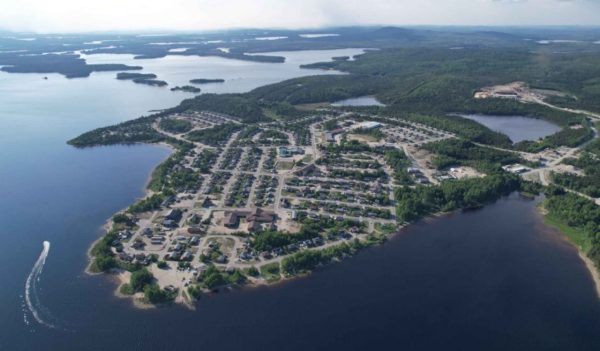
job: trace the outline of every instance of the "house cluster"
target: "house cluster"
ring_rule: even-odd
[[[199,245],[200,241],[200,235],[185,236],[187,235],[179,235],[175,237],[174,244],[168,249],[168,253],[163,257],[167,260],[180,261],[189,261],[193,260],[194,254],[192,247]]]
[[[513,164],[511,165],[506,165],[502,167],[503,170],[508,172],[516,174],[521,174],[530,171],[531,169],[527,167],[520,164]]]
[[[325,201],[340,201],[348,203],[353,203],[365,205],[383,206],[387,206],[391,204],[387,191],[383,193],[384,187],[378,182],[376,182],[371,186],[372,192],[357,192],[351,191],[348,185],[345,190],[330,190],[320,186],[298,187],[286,186],[283,190],[288,196],[292,196],[298,198],[302,198]]]
[[[331,143],[335,142],[335,136],[341,134],[345,131],[343,128],[338,128],[333,130],[325,132],[325,138],[326,142]]]
[[[246,222],[248,232],[253,232],[261,230],[272,230],[276,229],[275,224],[277,217],[275,213],[261,208],[257,208],[247,211],[243,210],[225,211],[224,220],[224,226],[231,229],[239,228],[242,219]]]
[[[232,116],[220,113],[213,112],[209,111],[203,111],[199,112],[194,112],[192,116],[196,118],[212,124],[221,124],[233,121],[237,121],[241,120],[237,117]]]
[[[295,176],[306,177],[320,177],[324,174],[323,173],[315,164],[310,164],[294,172]]]
[[[164,218],[162,225],[166,228],[172,229],[173,228],[177,228],[179,225],[179,221],[181,220],[183,212],[179,209],[172,209]]]
[[[140,253],[130,254],[122,251],[118,253],[119,259],[123,260],[122,261],[134,264],[140,264],[144,266],[147,266],[157,259],[157,258],[150,254]]]
[[[151,228],[147,227],[141,231],[141,236],[149,239],[152,245],[162,245],[166,240],[165,233],[161,231],[153,231]],[[134,249],[139,250],[144,249],[145,245],[144,241],[140,239],[141,240],[135,240],[132,246]]]
[[[480,91],[475,93],[474,96],[475,99],[499,98],[518,99],[519,95],[513,91],[509,91],[508,90],[504,91]]]
[[[430,183],[429,179],[425,176],[419,168],[412,167],[408,167],[410,168],[407,168],[407,172],[413,177],[414,181],[418,184],[430,184]]]
[[[311,239],[307,239],[294,243],[289,244],[284,246],[273,248],[272,250],[259,252],[253,249],[249,242],[244,244],[242,253],[240,254],[239,259],[242,261],[251,261],[256,260],[260,258],[264,260],[268,260],[273,258],[293,253],[303,249],[318,247],[324,245],[324,240],[320,237],[316,237]]]
[[[386,129],[385,132],[388,136],[386,140],[391,146],[395,147],[395,144],[411,144],[418,146],[423,144],[443,140],[453,136],[449,133],[414,123]]]

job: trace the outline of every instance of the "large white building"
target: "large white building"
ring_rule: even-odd
[[[368,121],[366,122],[358,123],[357,128],[368,129],[375,129],[381,127],[382,125],[381,123],[372,121]]]

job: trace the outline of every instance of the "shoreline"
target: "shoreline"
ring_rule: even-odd
[[[103,238],[110,229],[113,223],[112,220],[112,215],[99,228],[105,232],[91,243],[87,251],[88,263],[84,272],[90,275],[100,274],[103,272],[94,272],[90,271],[90,267],[94,257],[91,253],[91,251],[98,241],[99,242]],[[171,152],[167,158],[154,167],[146,179],[142,188],[144,193],[140,198],[134,200],[140,200],[152,195],[153,191],[148,188],[148,184],[150,184],[153,174],[159,165],[160,166],[163,162],[170,157],[175,150],[173,146],[165,142],[154,143],[156,144],[139,143],[139,145],[155,145],[159,146],[164,147],[170,150]],[[129,207],[126,207],[116,211],[113,215],[127,209]]]
[[[88,261],[83,273],[92,276],[107,274],[103,272],[92,272],[91,267],[94,257],[91,251],[98,242],[101,241],[108,232],[113,224],[111,215],[100,227],[102,234],[91,243],[87,250],[87,257]],[[112,272],[108,274],[117,280],[117,286],[114,292],[114,295],[119,298],[131,298],[135,307],[142,309],[147,309],[153,307],[153,305],[140,302],[135,297],[135,295],[131,296],[121,294],[119,290],[123,284],[127,283],[127,280],[122,279],[127,275],[123,272]],[[135,199],[134,202],[152,195],[153,191],[148,188],[155,170],[171,156],[175,150],[173,146],[165,142],[161,142],[153,144],[141,143],[139,145],[155,145],[169,149],[171,153],[167,157],[166,159],[162,161],[154,167],[146,179],[143,186],[143,195],[139,198]],[[116,211],[115,214],[120,212],[126,209],[127,207]]]
[[[600,273],[598,269],[592,260],[587,257],[581,250],[577,249],[578,255],[580,258],[585,264],[593,279],[598,299],[600,299]]]
[[[567,243],[567,244],[575,249],[579,258],[583,262],[589,273],[592,279],[596,293],[598,299],[600,300],[600,271],[593,261],[587,257],[586,253],[575,243],[571,239],[568,235],[561,230],[558,226],[554,225],[548,221],[547,216],[548,213],[542,202],[537,208],[537,212],[540,216],[543,224],[555,230],[559,235],[560,239]]]
[[[567,242],[576,249],[579,257],[585,265],[593,281],[597,297],[600,299],[600,273],[593,261],[590,260],[577,244],[573,242],[566,233],[562,232],[560,228],[548,222],[546,218],[547,214],[542,202],[536,208],[536,212],[544,224],[560,233],[559,237]],[[128,282],[130,273],[126,271],[116,269],[108,273],[117,283],[113,295],[120,299],[130,298],[134,308],[144,310],[157,308],[162,306],[147,303],[140,299],[139,293],[132,295],[125,295],[120,292],[121,287]],[[264,280],[249,278],[246,283],[240,286],[236,286],[226,285],[218,288],[216,292],[203,293],[210,295],[216,294],[223,289],[230,290],[237,288],[254,288],[264,286],[276,286],[293,280],[299,278],[307,278],[313,271],[293,276],[286,276],[282,274],[279,280],[272,282],[268,282]],[[434,220],[451,214],[455,212],[465,211],[465,209],[449,212],[438,212],[427,215],[415,222],[409,223],[397,223],[394,231],[387,234],[382,234],[385,238],[385,240],[366,247],[381,245],[386,241],[393,238],[402,233],[412,224],[422,221]],[[91,251],[98,242],[102,240],[113,224],[111,215],[101,227],[103,234],[93,241],[87,250],[88,262],[84,272],[91,276],[105,274],[104,272],[93,272],[91,269],[94,258]],[[171,152],[167,158],[155,166],[147,177],[143,187],[143,196],[135,200],[137,201],[152,195],[153,191],[148,188],[156,169],[172,155],[176,148],[169,144],[164,142],[153,144],[168,148]],[[175,300],[168,304],[181,304],[191,310],[195,310],[195,304],[197,301],[187,294],[185,290],[181,290]],[[339,263],[343,260],[337,260],[329,263],[321,265],[317,269],[332,263]],[[115,212],[116,214],[126,209],[122,209]]]
[[[248,281],[243,285],[238,286],[230,285],[225,285],[205,294],[210,295],[218,294],[221,290],[246,289],[251,289],[261,287],[272,287],[287,283],[299,279],[304,279],[310,276],[314,271],[334,263],[341,263],[346,259],[337,259],[325,264],[320,265],[314,270],[290,276],[286,276],[282,274],[279,280],[271,282],[248,277]],[[115,270],[108,274],[114,280],[117,285],[113,293],[114,296],[121,299],[131,299],[132,307],[142,310],[150,310],[161,307],[161,305],[155,305],[143,302],[136,294],[132,295],[125,295],[120,292],[120,288],[128,282],[129,271]],[[436,212],[428,215],[414,222],[406,223],[396,223],[396,229],[391,233],[387,234],[383,234],[384,240],[369,245],[360,250],[368,249],[374,246],[384,245],[386,241],[394,238],[400,235],[412,225],[421,221],[429,221],[463,211],[463,209],[449,212]],[[176,305],[182,305],[190,310],[195,310],[195,303],[199,300],[193,300],[185,291],[169,304]],[[94,256],[90,253],[95,244],[103,238],[103,235],[94,241],[88,249],[88,264],[84,272],[90,276],[107,274],[106,272],[92,272],[90,269]],[[142,199],[152,194],[152,190],[148,189],[147,186],[150,182],[153,174],[156,169],[163,161],[152,170],[145,183],[144,189],[145,189]],[[112,216],[105,221],[101,228],[105,231],[104,236],[112,225]],[[176,149],[169,144],[162,142],[157,144],[168,147],[173,151]],[[599,289],[600,287],[600,276],[599,278]],[[351,257],[359,252],[355,252]]]

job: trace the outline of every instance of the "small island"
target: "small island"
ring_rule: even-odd
[[[125,80],[144,79],[153,79],[157,78],[157,74],[147,73],[135,73],[125,72],[121,72],[117,74],[116,79],[121,80]]]
[[[201,84],[218,83],[223,83],[226,81],[223,79],[193,79],[189,81],[189,82],[193,84]]]
[[[168,85],[168,83],[164,81],[160,80],[152,79],[133,79],[132,81],[137,84],[143,84],[152,86],[156,86],[160,87]]]
[[[117,74],[116,79],[121,80],[130,80],[137,84],[143,84],[151,86],[156,86],[160,87],[168,85],[168,83],[164,81],[156,79],[158,75],[150,73],[137,73],[121,72]]]
[[[180,91],[192,93],[200,93],[201,91],[201,89],[193,86],[187,85],[183,85],[185,86],[177,86],[173,88],[169,89],[172,91]]]

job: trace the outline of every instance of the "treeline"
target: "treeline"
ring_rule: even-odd
[[[94,257],[91,265],[90,269],[95,272],[106,272],[118,266],[118,262],[111,248],[112,243],[118,238],[117,231],[111,230],[105,235],[99,241],[95,243],[90,253]]]
[[[252,55],[248,55],[242,52],[236,52],[232,51],[228,52],[224,52],[220,50],[213,50],[208,54],[204,56],[216,56],[239,60],[256,62],[269,63],[281,63],[285,62],[285,57],[281,56],[273,56],[256,54]]]
[[[162,118],[159,124],[160,128],[168,132],[176,134],[185,133],[191,130],[193,127],[191,122],[186,120],[170,118]]]
[[[377,129],[358,128],[354,129],[353,129],[351,133],[353,134],[369,136],[373,138],[377,141],[381,140],[385,137],[384,133],[381,130]]]
[[[397,217],[399,222],[410,222],[438,212],[446,212],[468,208],[475,208],[496,200],[500,197],[519,189],[520,182],[517,176],[504,173],[498,173],[481,178],[475,178],[463,180],[456,180],[446,181],[436,186],[399,187],[395,191],[395,196],[397,203]]]
[[[550,69],[557,68],[538,64],[537,60],[556,61],[556,57],[517,48],[508,49],[484,48],[452,51],[440,48],[403,48],[399,49],[386,49],[368,53],[353,61],[337,61],[314,65],[310,67],[342,70],[352,74],[341,76],[318,76],[298,78],[255,89],[248,95],[267,101],[283,101],[295,104],[330,102],[355,96],[374,95],[389,107],[380,110],[390,114],[410,114],[415,113],[429,115],[434,119],[447,119],[447,114],[461,112],[506,115],[522,115],[545,119],[564,126],[577,122],[577,115],[534,104],[524,104],[504,99],[475,100],[473,94],[481,87],[521,80],[537,85],[549,86],[552,81],[548,76],[558,77]],[[475,122],[470,126],[464,121],[461,127],[452,126],[459,119],[455,118],[440,127],[454,132],[469,139],[484,143],[509,145],[510,141],[499,133],[495,134],[485,128],[474,128]],[[582,83],[563,75],[560,79],[570,87]],[[468,125],[471,135],[465,135],[461,128]],[[584,71],[588,68],[578,66],[572,68]]]
[[[155,191],[160,191],[167,183],[167,178],[170,172],[172,172],[174,168],[180,164],[187,154],[193,147],[191,144],[187,144],[179,148],[174,154],[170,156],[153,171],[151,179],[148,185],[148,188]]]
[[[303,117],[306,113],[295,108],[294,104],[334,101],[357,96],[374,95],[389,107],[373,109],[380,113],[450,131],[468,140],[504,147],[512,144],[507,136],[494,132],[475,122],[456,116],[448,116],[449,113],[472,112],[503,114],[521,114],[550,120],[563,125],[573,124],[573,117],[566,113],[531,104],[519,104],[515,102],[495,99],[483,101],[473,99],[474,92],[482,87],[509,81],[523,80],[545,86],[533,72],[546,72],[533,65],[538,54],[519,49],[494,49],[486,48],[452,51],[440,48],[405,48],[401,49],[387,49],[362,55],[358,61],[334,61],[335,68],[352,73],[347,75],[314,76],[294,79],[258,88],[246,94],[205,94],[183,101],[178,110],[212,111],[239,117],[245,122],[257,122],[272,119],[293,119]],[[141,142],[154,142],[157,137],[149,127],[142,124],[130,133],[123,133],[117,128],[111,128],[110,132],[96,135],[98,143]],[[566,130],[548,139],[547,143],[564,144],[578,142],[581,131],[576,129]]]
[[[289,103],[287,102],[270,102],[260,101],[264,113],[268,118],[282,120],[295,120],[300,118],[307,117],[313,113],[310,111],[305,111],[298,109]]]
[[[492,172],[499,169],[503,165],[520,162],[524,162],[518,154],[510,152],[479,146],[468,141],[457,139],[447,139],[440,141],[426,144],[422,147],[430,151],[436,155],[433,160],[435,167],[439,169],[444,169],[449,167],[458,165],[469,166],[483,172]]]
[[[391,115],[396,118],[402,120],[402,119],[427,125],[439,129],[451,132],[468,140],[484,144],[502,147],[509,147],[512,143],[510,139],[505,135],[501,133],[495,132],[477,122],[455,115],[434,115],[412,114],[406,114],[401,111],[398,113],[392,112],[396,109],[392,107],[386,111],[392,111]]]
[[[244,94],[203,94],[190,99],[184,100],[180,105],[183,110],[204,111],[211,111],[241,118],[245,122],[256,122],[268,120],[264,113],[262,108],[258,100],[250,98]]]
[[[541,119],[551,122],[564,127],[581,122],[581,116],[575,114],[551,108],[546,106],[533,103],[524,103],[510,99],[490,98],[492,99],[470,99],[460,111],[467,114],[483,113],[488,115],[511,116],[523,116],[532,118]]]
[[[324,147],[320,146],[327,151],[327,153],[333,154],[350,153],[373,152],[373,153],[382,154],[385,152],[384,148],[371,148],[368,144],[362,143],[356,140],[352,140],[348,141],[343,139],[340,144],[328,144]]]
[[[130,282],[121,286],[120,292],[127,295],[132,295],[138,292],[143,292],[145,301],[152,304],[163,304],[171,301],[175,299],[177,295],[177,291],[168,291],[160,288],[158,284],[155,281],[154,275],[145,268],[140,268],[131,272]]]
[[[586,120],[582,120],[581,128],[565,128],[558,132],[544,138],[540,141],[523,141],[515,144],[514,147],[517,150],[535,153],[548,148],[555,148],[563,146],[570,147],[576,147],[592,139],[594,135],[593,131]]]
[[[596,157],[600,158],[600,138],[597,138],[588,144],[585,148],[586,151],[591,153],[595,155]],[[596,125],[596,130],[600,129],[600,123],[599,121]]]
[[[222,146],[226,144],[232,134],[242,129],[243,127],[242,125],[233,123],[224,123],[226,124],[217,125],[211,128],[193,131],[187,134],[186,138],[191,141],[198,142],[208,145],[213,146]]]
[[[126,144],[141,143],[155,143],[167,140],[165,136],[155,130],[152,126],[152,122],[155,120],[156,116],[144,117],[129,121],[116,125],[108,127],[100,128],[85,133],[75,138],[68,141],[68,144],[77,147],[88,147],[100,145]]]
[[[337,75],[313,76],[291,79],[278,83],[257,88],[250,92],[247,96],[257,99],[273,102],[285,102],[293,105],[310,103],[325,102],[332,102],[358,96],[373,95],[380,91],[390,87],[390,82],[384,77],[377,77],[366,75]]]
[[[353,254],[364,246],[358,241],[354,241],[350,244],[343,243],[339,245],[330,247],[320,250],[305,250],[286,257],[281,261],[281,268],[284,274],[291,276],[312,271],[320,265],[329,263],[334,259],[340,259]]]
[[[135,203],[129,207],[127,211],[134,214],[146,212],[154,210],[159,209],[165,198],[163,194],[154,194]]]
[[[548,211],[547,215],[551,221],[556,222],[561,228],[561,224],[568,227],[564,231],[587,255],[595,264],[597,268],[600,267],[600,207],[592,201],[571,193],[565,193],[556,189],[554,192],[547,194],[548,198],[544,203],[544,207]]]
[[[600,99],[597,98],[600,91],[600,55],[597,51],[585,51],[581,52],[571,52],[558,55],[553,53],[541,53],[538,55],[543,56],[538,62],[533,73],[538,77],[531,80],[532,84],[569,93],[577,97],[566,96],[568,97],[553,96],[549,97],[547,101],[563,106],[578,109],[584,109],[594,111],[600,111]]]
[[[412,185],[414,182],[412,178],[408,173],[407,169],[411,164],[403,151],[396,149],[391,149],[386,152],[384,157],[386,164],[392,168],[395,182],[399,185]]]
[[[584,175],[578,175],[570,173],[552,173],[552,180],[558,185],[583,193],[592,197],[600,197],[600,161],[594,154],[584,151],[580,158],[569,158],[563,161],[566,164],[568,164],[583,170]]]
[[[88,77],[93,71],[111,71],[141,70],[142,66],[130,66],[122,64],[87,64],[85,59],[76,54],[59,54],[31,55],[22,55],[19,53],[4,53],[0,55],[0,70],[12,73],[59,73],[69,78]]]
[[[259,251],[268,251],[306,240],[315,238],[325,234],[326,231],[338,231],[348,227],[356,226],[360,226],[360,223],[349,219],[344,219],[340,221],[329,218],[322,218],[314,220],[306,218],[302,223],[302,227],[298,233],[291,234],[286,232],[276,231],[264,231],[254,234],[253,239],[251,243],[251,247]]]

